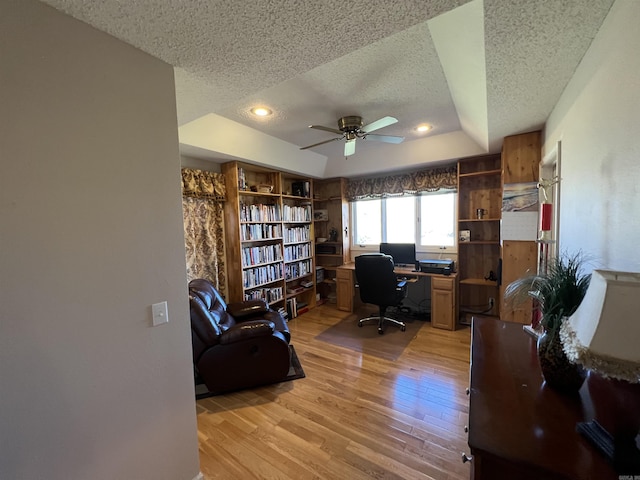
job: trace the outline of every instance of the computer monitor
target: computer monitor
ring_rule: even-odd
[[[379,252],[392,256],[395,265],[401,265],[414,267],[416,260],[416,252],[415,243],[380,243]]]

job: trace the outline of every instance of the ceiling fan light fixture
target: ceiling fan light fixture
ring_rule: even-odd
[[[257,106],[259,107],[254,107],[249,111],[256,116],[263,117],[269,116],[273,113],[271,109],[261,106]]]
[[[345,116],[338,119],[338,129],[333,128],[320,125],[309,125],[309,128],[316,129],[339,135],[338,137],[299,148],[303,150],[311,148],[337,140],[345,140],[344,156],[347,157],[355,153],[355,149],[356,139],[369,139],[382,142],[400,144],[405,138],[400,136],[374,134],[370,133],[398,122],[396,118],[388,116],[379,119],[364,126],[362,117],[358,116]]]
[[[428,124],[421,124],[417,126],[415,130],[419,133],[425,133],[431,130],[432,128],[432,126]]]

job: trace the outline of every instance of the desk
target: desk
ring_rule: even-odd
[[[433,327],[451,330],[455,330],[458,316],[457,301],[457,274],[446,275],[413,271],[409,268],[395,267],[394,271],[400,277],[412,278],[431,277],[431,322]],[[344,311],[353,312],[354,308],[355,286],[355,263],[349,263],[336,268],[336,278],[337,308]]]
[[[576,431],[576,422],[593,419],[593,408],[597,403],[592,388],[597,378],[590,376],[576,398],[562,394],[543,385],[534,338],[523,331],[521,324],[505,322],[491,318],[473,317],[468,442],[472,455],[472,479],[565,480],[619,480],[609,462]],[[612,401],[620,394],[617,384],[607,382],[601,391],[606,390],[604,410],[614,410]],[[640,415],[636,408],[636,416]]]

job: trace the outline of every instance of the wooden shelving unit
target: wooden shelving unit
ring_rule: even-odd
[[[336,271],[337,267],[350,261],[350,241],[348,233],[349,219],[349,207],[346,195],[346,186],[347,180],[343,178],[335,178],[314,182],[314,222],[315,238],[323,238],[328,240],[316,244],[316,266],[323,269],[324,280],[316,287],[322,302],[328,301],[333,303],[337,298],[337,292]],[[330,234],[335,231],[335,238]]]
[[[458,161],[458,232],[469,231],[469,241],[458,241],[459,308],[463,322],[473,313],[481,313],[486,315],[499,316],[499,287],[498,282],[500,263],[500,226],[502,201],[501,162],[501,155],[488,155]],[[490,298],[494,303],[493,307],[489,307]]]
[[[538,182],[539,178],[539,166],[541,158],[541,131],[532,132],[505,137],[502,150],[502,184]],[[534,239],[528,241],[501,239],[502,276],[501,295],[503,299],[506,286],[513,281],[531,272],[537,271],[538,245]],[[528,301],[516,307],[506,304],[502,300],[501,313],[501,319],[529,325],[532,320],[532,302]]]
[[[237,162],[229,162],[220,166],[226,182],[227,198],[225,205],[225,232],[229,302],[260,298],[264,299],[274,308],[286,311],[291,299],[295,299],[301,310],[304,306],[311,308],[315,306],[315,267],[313,241],[314,235],[313,224],[312,181],[307,178],[290,177],[280,172]]]

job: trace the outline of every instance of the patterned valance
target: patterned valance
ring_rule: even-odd
[[[226,196],[225,178],[223,174],[219,173],[187,168],[182,168],[182,190],[183,196],[202,198],[211,198],[217,200],[225,200]]]
[[[402,195],[413,195],[425,192],[433,192],[442,189],[457,190],[457,166],[453,166],[410,172],[401,174],[355,179],[349,180],[347,186],[347,196],[350,201],[362,199]]]

